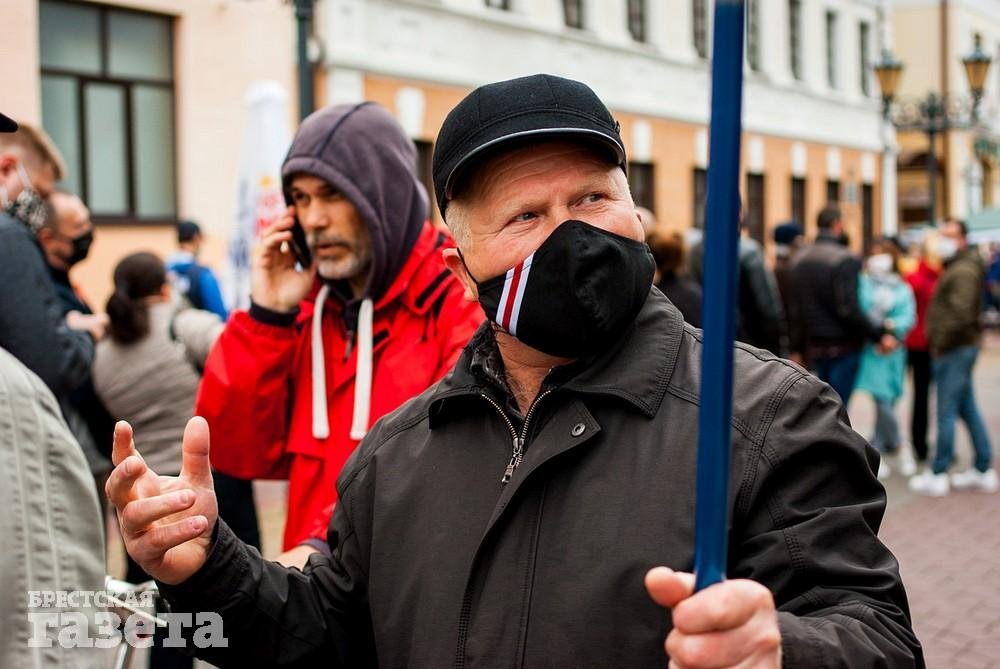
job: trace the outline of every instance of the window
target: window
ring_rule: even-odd
[[[708,15],[707,0],[692,0],[693,24],[693,44],[699,58],[705,59],[708,55]]]
[[[751,237],[760,243],[764,244],[765,225],[764,178],[763,174],[747,174],[747,200],[745,224]]]
[[[802,80],[802,53],[801,30],[801,0],[789,0],[789,62],[792,75],[796,80]]]
[[[826,66],[827,82],[830,88],[836,88],[837,84],[836,59],[837,55],[836,33],[837,27],[837,16],[835,12],[831,11],[827,11],[825,15],[826,51]]]
[[[585,28],[584,21],[584,15],[583,0],[563,0],[565,26],[572,28],[581,29]]]
[[[805,227],[806,217],[806,180],[803,178],[793,177],[791,181],[791,215],[795,222],[801,226]]]
[[[430,202],[430,207],[429,214],[432,218],[437,207],[434,195],[432,169],[433,148],[434,146],[432,142],[424,140],[414,140],[417,152],[416,163],[416,172],[418,180],[422,183],[427,191]]]
[[[870,79],[871,67],[869,45],[870,26],[868,22],[862,22],[859,24],[860,56],[859,60],[860,66],[860,85],[862,93],[866,96],[871,96],[871,90]]]
[[[506,10],[510,10],[510,4],[509,0],[486,0],[486,6],[497,9]]]
[[[826,198],[828,204],[838,204],[841,198],[840,187],[840,181],[836,180],[828,179],[826,183]]]
[[[646,0],[628,0],[628,29],[633,39],[638,42],[647,42],[646,25]]]
[[[746,38],[747,60],[749,68],[755,72],[761,71],[760,54],[760,0],[748,0],[746,7],[747,13],[747,34]]]
[[[707,192],[707,173],[705,169],[699,168],[695,168],[693,172],[693,227],[704,230]]]
[[[862,184],[862,201],[861,205],[862,213],[863,254],[865,257],[869,254],[871,245],[874,237],[874,215],[873,188],[871,184]]]
[[[634,203],[638,206],[644,207],[655,213],[655,172],[653,163],[639,162],[629,162],[628,169],[628,180]]]
[[[68,175],[60,186],[77,194],[89,205],[96,219],[124,219],[167,222],[176,218],[173,54],[171,18],[160,15],[87,4],[42,0],[39,13],[42,104],[43,123],[67,161]]]

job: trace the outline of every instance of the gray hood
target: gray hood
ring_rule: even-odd
[[[372,269],[364,295],[376,302],[385,294],[404,264],[429,214],[427,192],[416,176],[416,148],[387,109],[373,102],[326,107],[308,116],[302,123],[293,141],[282,168],[283,189],[288,203],[291,177],[300,172],[324,179],[351,202],[370,231],[372,243]]]

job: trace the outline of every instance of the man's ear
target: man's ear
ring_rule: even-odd
[[[447,268],[457,277],[464,287],[464,297],[467,301],[474,302],[478,301],[478,294],[476,285],[469,273],[461,256],[457,248],[447,248],[442,251],[442,257]]]

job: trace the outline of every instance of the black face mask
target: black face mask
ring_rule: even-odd
[[[490,320],[525,344],[550,355],[571,358],[585,357],[600,352],[620,337],[637,316],[650,290],[655,267],[654,260],[646,244],[614,234],[580,221],[570,220],[557,227],[535,252],[505,273],[477,284],[480,302]]]
[[[90,248],[94,238],[93,230],[91,230],[71,240],[73,249],[70,257],[66,259],[67,265],[72,266],[82,261],[88,256]]]

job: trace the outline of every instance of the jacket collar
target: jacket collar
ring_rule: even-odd
[[[620,398],[650,418],[657,413],[674,369],[679,353],[684,324],[681,314],[658,289],[653,288],[635,321],[618,343],[589,360],[582,360],[551,371],[545,382],[570,393]],[[433,392],[429,405],[429,416],[432,427],[448,418],[451,411],[457,408],[459,398],[483,394],[509,393],[503,379],[502,365],[489,329],[493,325],[487,321],[478,330],[464,351],[452,372],[441,381]]]

